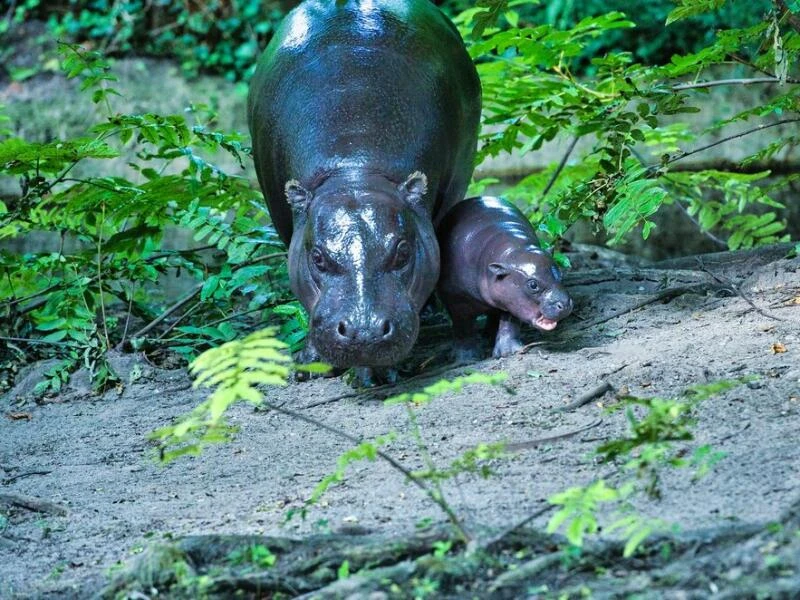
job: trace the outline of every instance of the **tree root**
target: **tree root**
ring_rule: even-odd
[[[209,598],[260,598],[281,595],[304,598],[368,597],[372,593],[389,591],[398,597],[414,597],[421,587],[434,591],[437,598],[481,597],[522,598],[538,590],[560,597],[614,598],[641,595],[650,598],[696,597],[745,598],[756,597],[795,598],[800,592],[800,501],[796,502],[777,523],[720,527],[673,536],[655,537],[644,543],[633,557],[622,558],[624,540],[600,540],[585,544],[580,553],[562,551],[565,540],[533,530],[514,530],[481,547],[463,548],[452,530],[440,529],[409,538],[391,539],[378,536],[327,535],[298,540],[257,536],[198,536],[151,548],[100,594],[104,598],[119,597],[120,593],[160,593],[172,598],[191,598],[199,594]],[[273,566],[267,567],[232,562],[232,553],[261,544],[279,557]],[[436,542],[451,542],[448,552],[435,552]],[[340,577],[345,561],[352,576]]]

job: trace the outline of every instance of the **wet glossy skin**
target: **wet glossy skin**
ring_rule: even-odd
[[[441,255],[441,275],[437,289],[452,318],[456,345],[456,354],[458,359],[473,359],[479,356],[479,343],[474,331],[475,320],[479,315],[489,314],[492,328],[497,326],[493,356],[497,357],[510,355],[522,347],[518,320],[541,330],[553,330],[559,321],[570,314],[574,304],[561,283],[561,275],[549,254],[540,249],[532,227],[523,214],[511,204],[493,197],[479,197],[465,200],[447,213],[438,229]]]
[[[439,253],[432,224],[423,203],[412,187],[421,180],[411,178],[409,188],[368,180],[360,184],[336,179],[326,182],[309,202],[306,220],[302,236],[295,235],[290,246],[289,264],[291,288],[306,304],[311,315],[308,352],[318,352],[334,366],[363,365],[364,356],[370,357],[370,366],[390,366],[407,355],[416,340],[419,324],[418,313],[431,291],[439,273]]]
[[[250,88],[248,114],[257,174],[278,233],[290,246],[289,267],[292,287],[311,315],[310,343],[304,359],[319,358],[341,367],[392,365],[408,354],[417,336],[419,307],[434,288],[440,267],[432,221],[462,198],[472,171],[480,108],[480,89],[477,74],[454,27],[429,0],[349,0],[339,7],[334,1],[307,1],[289,14],[261,58]],[[408,254],[407,264],[397,269],[395,258],[400,241],[400,254]]]

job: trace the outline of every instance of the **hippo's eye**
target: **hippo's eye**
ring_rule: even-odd
[[[310,252],[310,258],[311,262],[318,271],[322,272],[326,272],[329,268],[328,261],[324,253],[318,248],[314,247]]]
[[[401,239],[395,247],[394,256],[392,264],[392,268],[396,270],[402,269],[404,267],[409,263],[411,256],[411,248],[409,244],[405,239]]]
[[[538,281],[535,279],[529,279],[526,283],[528,289],[532,292],[538,292],[540,288]]]

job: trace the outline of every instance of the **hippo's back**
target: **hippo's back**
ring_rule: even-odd
[[[485,263],[501,260],[506,250],[539,245],[533,227],[523,213],[511,203],[495,197],[481,196],[466,199],[454,205],[442,218],[437,230],[437,237],[440,245],[441,261],[440,288],[448,289],[452,292],[475,297],[480,296],[477,288],[478,282],[484,275]]]
[[[339,4],[334,0],[307,0],[287,16],[261,58],[249,89],[248,116],[257,173],[278,232],[287,242],[291,235],[291,214],[282,193],[286,180],[295,179],[310,189],[333,170],[344,168],[360,168],[381,174],[400,183],[413,171],[423,171],[429,180],[429,208],[436,213],[462,199],[472,171],[480,109],[480,86],[476,71],[455,28],[429,0],[349,0]]]
[[[478,252],[485,248],[486,244],[500,242],[506,245],[515,239],[518,246],[539,245],[533,228],[526,216],[514,204],[498,198],[487,196],[467,198],[453,206],[443,217],[436,231],[444,252],[446,245],[457,254],[472,251]]]

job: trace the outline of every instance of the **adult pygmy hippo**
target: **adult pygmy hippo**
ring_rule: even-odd
[[[561,275],[550,255],[540,248],[533,229],[526,217],[512,204],[493,197],[477,197],[462,201],[446,214],[437,230],[441,254],[441,276],[437,290],[451,316],[456,344],[456,358],[460,360],[477,358],[480,346],[474,335],[475,318],[482,314],[490,314],[489,333],[497,325],[493,357],[508,356],[521,348],[519,320],[543,330],[553,330],[559,321],[571,313],[573,302],[561,284]]]
[[[248,95],[248,117],[257,174],[277,231],[289,247],[288,263],[291,287],[310,314],[310,333],[301,360],[323,360],[337,367],[393,365],[409,353],[417,337],[420,308],[434,289],[439,273],[439,251],[431,218],[462,199],[472,171],[480,109],[480,84],[473,64],[454,25],[429,0],[307,0],[286,17],[259,61]]]

